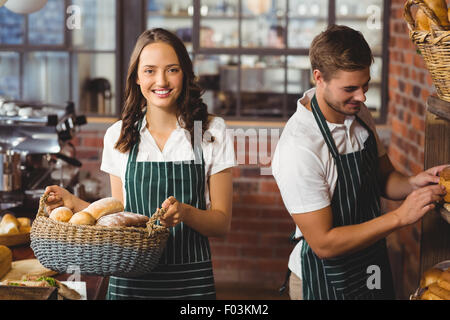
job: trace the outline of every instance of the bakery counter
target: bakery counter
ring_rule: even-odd
[[[86,282],[86,294],[87,300],[104,300],[106,296],[107,289],[108,283],[108,278],[99,276],[91,276],[81,275],[79,281]],[[13,257],[13,261],[23,260],[28,259],[35,259],[34,254],[28,243],[27,245],[14,246],[10,248],[12,252]],[[60,281],[66,281],[72,274],[59,274],[53,277]]]

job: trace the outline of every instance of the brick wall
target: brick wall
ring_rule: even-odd
[[[389,99],[387,124],[391,129],[391,140],[388,150],[389,156],[396,169],[405,174],[410,175],[416,174],[423,170],[424,162],[425,124],[426,101],[429,95],[435,92],[431,78],[426,68],[423,58],[416,52],[416,48],[410,39],[407,24],[403,18],[404,0],[391,0],[391,9],[389,51]],[[388,237],[388,243],[390,250],[398,298],[405,299],[414,291],[418,284],[420,259],[420,237],[421,227],[420,222],[412,226],[399,230]],[[385,201],[385,209],[390,210],[397,207],[400,203]]]

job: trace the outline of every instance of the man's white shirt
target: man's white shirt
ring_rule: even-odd
[[[303,97],[297,101],[297,110],[287,122],[284,128],[274,153],[272,161],[272,172],[278,185],[285,206],[290,214],[300,214],[321,209],[330,206],[338,176],[337,169],[333,158],[312,113],[305,107],[315,94],[315,87],[304,93]],[[368,131],[352,116],[347,116],[343,124],[327,123],[339,153],[344,154],[356,152],[364,148],[364,143],[369,136]],[[376,132],[375,124],[370,112],[363,103],[357,116],[372,130],[376,138],[379,158],[387,153]],[[301,264],[300,253],[302,242],[299,242],[291,253],[289,260],[289,269],[301,278]],[[301,231],[296,227],[296,237],[301,237]]]

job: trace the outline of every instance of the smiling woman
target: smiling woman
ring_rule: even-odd
[[[216,299],[210,247],[208,237],[224,237],[230,229],[232,206],[232,180],[231,169],[235,164],[233,140],[227,130],[223,119],[208,114],[206,105],[201,98],[202,90],[196,83],[191,61],[184,45],[175,35],[163,29],[152,29],[145,32],[139,37],[131,57],[127,76],[126,101],[121,120],[113,124],[105,134],[101,170],[110,175],[112,197],[121,200],[126,211],[150,216],[161,207],[167,211],[160,219],[160,224],[169,228],[170,235],[159,263],[150,273],[138,278],[110,277],[108,299]],[[65,206],[79,212],[90,205],[58,186],[51,186],[46,189],[46,194],[50,194],[48,207]],[[198,120],[202,134],[207,130],[214,139],[194,139],[194,124]]]

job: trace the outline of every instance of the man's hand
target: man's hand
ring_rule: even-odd
[[[427,186],[431,184],[435,184],[439,183],[439,174],[442,170],[448,166],[450,165],[448,164],[444,165],[442,165],[433,167],[426,170],[416,175],[409,178],[409,182],[413,189],[414,190]]]

